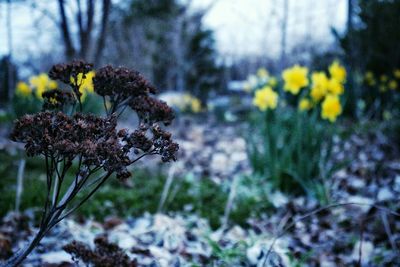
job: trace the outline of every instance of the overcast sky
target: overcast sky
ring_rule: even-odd
[[[215,31],[215,35],[219,51],[224,54],[267,54],[273,57],[279,54],[280,46],[283,0],[194,0],[194,6],[207,6],[214,3],[210,11],[205,18],[206,25]],[[347,0],[289,0],[288,26],[287,35],[289,48],[307,40],[311,40],[324,43],[332,42],[331,29],[333,27],[339,30],[343,30],[346,22]],[[40,19],[41,13],[32,14],[32,8],[20,3],[13,4],[12,15],[13,40],[14,54],[19,56],[30,50],[38,49],[38,47],[43,51],[49,50],[53,44],[50,40],[39,33],[40,39],[37,32],[32,30],[36,20]],[[0,4],[0,55],[8,54],[6,26],[6,6],[3,0]],[[45,32],[46,28],[42,28],[41,33]]]
[[[227,53],[263,54],[267,49],[270,56],[275,56],[279,53],[284,0],[195,0],[196,5],[204,6],[213,2],[215,3],[212,9],[207,16],[205,22],[215,31],[220,51]],[[347,10],[347,0],[289,0],[287,40],[289,46],[293,46],[300,42],[307,40],[312,40],[324,42],[329,42],[333,40],[331,33],[332,26],[342,32],[346,24]]]

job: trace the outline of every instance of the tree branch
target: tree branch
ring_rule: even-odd
[[[81,0],[76,0],[77,8],[78,8],[77,15],[78,31],[81,43],[82,43],[84,32],[82,18],[82,13]]]
[[[94,65],[98,64],[104,48],[106,39],[108,22],[109,15],[111,7],[111,0],[103,0],[103,4],[102,15],[100,32],[98,38],[97,43],[97,47],[94,56]]]
[[[61,31],[64,42],[65,48],[65,55],[67,59],[71,59],[73,58],[75,54],[75,50],[73,46],[71,38],[65,11],[64,0],[58,0],[59,6],[59,10],[61,19],[60,26]]]
[[[79,53],[80,55],[83,59],[87,59],[87,58],[89,51],[91,41],[91,37],[93,28],[94,14],[94,4],[93,0],[87,0],[86,19],[86,24],[84,27],[82,20],[80,21],[82,29],[81,33],[80,34],[80,49]],[[78,15],[79,13],[82,17],[82,10],[80,7],[78,10]],[[81,0],[76,0],[80,3]]]

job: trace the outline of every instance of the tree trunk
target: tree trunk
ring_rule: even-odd
[[[349,62],[347,62],[348,72],[348,86],[349,88],[348,93],[349,95],[347,103],[347,110],[349,114],[353,117],[356,117],[356,104],[357,94],[353,76],[354,68],[354,36],[353,38],[351,34],[352,32],[354,27],[353,23],[354,9],[354,0],[348,0],[348,7],[347,28],[347,32],[350,33],[349,44],[349,52],[348,59],[349,57]]]
[[[64,0],[58,0],[59,6],[59,10],[61,19],[60,26],[63,39],[65,47],[65,56],[67,60],[69,60],[73,58],[75,54],[75,50],[73,46],[70,34],[69,28],[65,11]]]
[[[102,55],[102,53],[104,49],[106,39],[108,23],[109,19],[109,15],[111,7],[111,0],[103,0],[102,15],[100,32],[98,37],[96,50],[95,52],[93,61],[95,65],[99,64],[100,59]]]
[[[12,33],[11,16],[12,18],[11,9],[11,0],[7,0],[7,30],[8,42],[9,58],[8,62],[9,66],[8,71],[8,99],[11,101],[13,97],[13,93],[14,93],[12,86],[14,85],[13,77],[12,64],[12,50],[13,46],[12,41]]]
[[[286,56],[287,36],[287,26],[288,20],[289,4],[289,0],[283,0],[283,13],[281,33],[281,46],[280,65],[280,69],[282,69],[285,67],[286,61]]]

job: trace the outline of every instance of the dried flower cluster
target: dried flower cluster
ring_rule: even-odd
[[[138,115],[142,123],[139,128],[129,135],[129,130],[122,130],[117,133],[117,119],[115,115],[110,115],[106,118],[102,118],[91,115],[84,115],[79,113],[69,116],[61,112],[44,111],[33,115],[28,115],[23,117],[15,123],[15,127],[11,136],[12,140],[25,143],[26,151],[29,156],[42,155],[49,157],[64,158],[69,165],[73,160],[79,157],[87,170],[102,168],[109,172],[116,172],[119,178],[130,177],[126,167],[132,163],[129,157],[133,148],[136,155],[141,152],[152,154],[159,154],[164,162],[176,159],[175,155],[179,146],[171,140],[171,134],[161,129],[157,122],[162,122],[167,125],[173,120],[174,116],[172,109],[165,103],[147,95],[156,92],[155,88],[148,83],[138,72],[121,67],[117,68],[107,66],[100,69],[93,80],[95,91],[104,97],[108,95],[116,107],[125,100],[125,106],[130,106]],[[75,61],[70,64],[57,64],[51,70],[49,76],[69,84],[72,77],[76,77],[81,73],[85,74],[91,70],[91,65],[80,61]],[[72,105],[74,101],[71,93],[58,90],[44,92],[44,110],[58,109],[66,105]]]
[[[132,163],[129,158],[130,152],[135,152],[135,154],[142,152],[161,155],[164,162],[176,159],[175,155],[178,149],[178,145],[172,141],[171,134],[165,131],[158,125],[154,125],[149,127],[144,124],[132,133],[125,129],[121,130],[117,133],[116,127],[117,125],[116,116],[110,116],[106,118],[102,118],[91,115],[86,115],[78,113],[71,117],[61,112],[54,112],[46,111],[31,115],[26,115],[16,122],[11,136],[12,140],[25,143],[25,146],[28,156],[43,155],[49,158],[52,157],[65,160],[69,166],[73,160],[79,157],[85,169],[89,170],[101,168],[109,172],[116,172],[118,178],[126,178],[130,176],[126,168]],[[152,133],[152,137],[147,136],[149,131]]]
[[[148,96],[139,96],[134,98],[129,102],[129,106],[135,111],[136,111],[139,117],[143,122],[147,123],[162,122],[166,125],[169,125],[174,118],[173,110],[164,102]]]
[[[126,147],[130,149],[134,148],[135,155],[141,152],[146,152],[153,151],[151,153],[161,155],[162,162],[168,162],[172,160],[176,160],[176,153],[179,149],[179,145],[173,142],[172,138],[170,133],[162,129],[159,125],[155,124],[151,126],[147,126],[143,124],[136,130],[130,134],[124,129],[119,132],[119,135],[126,144]]]
[[[25,116],[16,122],[11,138],[15,141],[24,142],[27,153],[30,157],[41,154],[47,157],[64,158],[69,166],[75,158],[80,157],[85,169],[90,170],[97,168],[102,168],[106,171],[111,172],[116,172],[118,177],[128,177],[126,168],[130,163],[128,155],[129,149],[124,148],[117,136],[116,125],[116,117],[101,118],[93,115],[86,115],[78,113],[70,117],[61,112],[51,112],[47,111]]]
[[[95,90],[99,95],[104,96],[108,96],[112,97],[117,96],[122,96],[129,97],[133,96],[146,95],[149,93],[155,94],[156,90],[139,72],[123,67],[119,67],[115,68],[109,65],[99,69],[97,72],[93,82],[94,82]]]
[[[68,64],[57,64],[53,66],[49,72],[49,76],[51,79],[60,81],[70,86],[77,99],[79,103],[80,111],[82,111],[82,103],[81,99],[82,95],[80,88],[83,84],[87,74],[92,70],[94,64],[87,63],[81,60],[75,60]]]
[[[91,71],[93,67],[93,64],[87,63],[81,60],[75,60],[70,63],[66,64],[57,64],[53,66],[49,72],[49,76],[51,79],[60,81],[66,84],[68,84],[74,86],[73,79],[75,79],[76,80],[80,73],[84,75]]]
[[[79,260],[83,262],[87,265],[98,267],[112,267],[116,266],[127,267],[134,267],[138,266],[136,262],[131,260],[124,251],[115,244],[109,242],[107,238],[103,236],[95,238],[94,242],[95,244],[95,249],[93,250],[83,243],[74,241],[67,245],[62,248],[67,252],[72,255],[73,259],[78,262]]]
[[[165,103],[148,95],[156,93],[156,89],[136,71],[121,67],[115,68],[107,66],[97,71],[93,79],[94,91],[104,98],[106,117],[101,117],[94,115],[74,112],[77,100],[82,113],[81,90],[88,74],[92,69],[92,65],[82,61],[74,61],[69,64],[60,64],[53,66],[49,73],[49,77],[62,82],[71,87],[71,92],[56,89],[48,92],[43,93],[44,102],[43,111],[32,115],[26,115],[16,121],[11,136],[12,140],[24,143],[28,156],[44,156],[46,165],[47,177],[47,195],[39,231],[28,247],[9,261],[9,266],[17,266],[40,241],[48,230],[77,209],[95,193],[98,189],[112,174],[116,174],[118,179],[127,179],[130,175],[128,167],[146,155],[160,155],[163,162],[176,160],[176,153],[180,147],[172,139],[171,134],[160,127],[159,122],[168,125],[173,120],[174,116],[172,109]],[[136,130],[130,131],[126,129],[117,130],[117,119],[128,106],[139,116],[139,124]],[[79,203],[73,200],[83,188],[91,188]],[[74,175],[75,180],[65,179],[68,172]],[[100,247],[106,251],[109,247],[98,241]],[[61,112],[71,106],[72,114]],[[110,103],[111,107],[107,108],[106,102]],[[78,171],[71,168],[75,164]],[[100,171],[105,172],[99,176]]]
[[[109,65],[98,70],[95,77],[93,79],[93,83],[95,92],[111,103],[111,112],[115,112],[120,108],[126,105],[134,99],[138,97],[148,96],[148,94],[155,94],[156,90],[139,72],[122,67],[115,68]]]

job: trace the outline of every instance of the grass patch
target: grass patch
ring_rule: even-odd
[[[102,221],[106,216],[113,215],[121,217],[131,216],[135,217],[143,215],[145,212],[156,213],[166,179],[165,174],[160,171],[155,172],[145,169],[134,170],[132,181],[133,186],[129,188],[120,183],[117,179],[112,178],[87,202],[77,210],[76,216],[89,217]],[[212,227],[216,228],[220,226],[229,193],[229,182],[218,184],[207,178],[197,179],[188,174],[184,177],[175,177],[168,196],[163,207],[163,211],[170,214],[177,212],[185,214],[196,214],[209,220]],[[45,199],[45,174],[42,168],[43,160],[35,158],[29,158],[26,165],[24,187],[21,202],[21,210],[42,206]],[[9,211],[15,209],[16,178],[18,166],[19,155],[11,156],[3,152],[0,152],[0,203],[0,216],[4,216]],[[238,195],[230,215],[230,222],[244,226],[248,218],[267,211],[270,206],[267,201],[258,199],[251,195]],[[246,188],[241,188],[241,191],[246,191]]]

